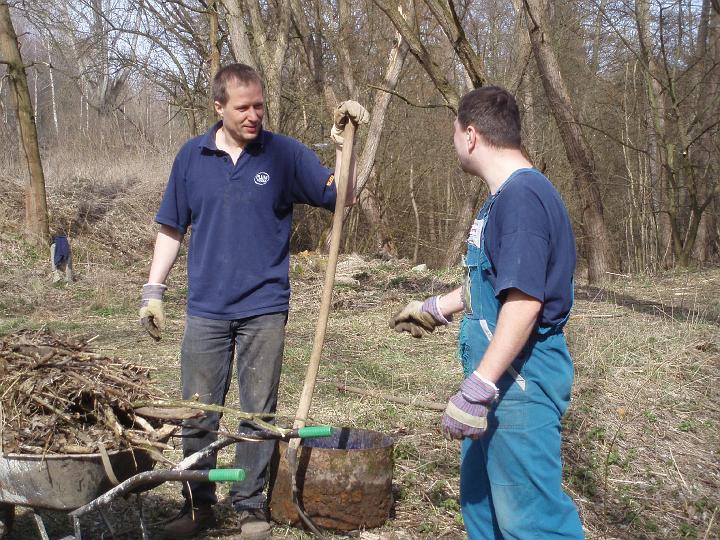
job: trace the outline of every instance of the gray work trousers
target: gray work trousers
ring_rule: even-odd
[[[196,393],[202,403],[223,405],[232,380],[233,361],[236,367],[241,409],[247,412],[275,412],[283,353],[287,311],[236,320],[215,320],[187,315],[181,354],[182,399],[189,399]],[[232,485],[230,492],[232,504],[236,510],[264,508],[266,504],[264,492],[267,468],[275,447],[275,441],[242,442],[235,445],[235,467],[246,469],[246,480]],[[216,440],[217,436],[197,429],[183,428],[183,455],[187,457]],[[215,504],[217,500],[214,483],[190,483],[193,505]],[[209,412],[191,421],[197,426],[216,431],[222,414]],[[202,460],[194,469],[210,469],[215,467],[217,459],[215,455]],[[237,431],[251,434],[253,427],[241,422]],[[184,485],[183,496],[189,500],[188,486]]]

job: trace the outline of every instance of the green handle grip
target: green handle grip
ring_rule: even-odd
[[[303,438],[328,437],[333,435],[334,430],[332,426],[312,426],[310,427],[303,427],[298,430],[298,437]]]
[[[212,469],[208,471],[208,480],[211,482],[240,482],[245,480],[246,474],[244,469]]]

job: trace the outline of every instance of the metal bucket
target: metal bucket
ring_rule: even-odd
[[[339,530],[379,527],[388,519],[392,505],[393,439],[381,433],[372,431],[348,428],[338,428],[332,437],[304,439],[298,453],[297,482],[301,506],[314,523],[322,527]],[[288,444],[280,440],[278,454],[271,469],[269,503],[272,520],[299,526],[301,520],[294,506],[286,456]]]
[[[75,509],[86,504],[114,486],[107,477],[100,454],[54,455],[30,455],[8,454],[0,457],[0,502],[8,504],[67,511]],[[114,473],[120,482],[139,472],[153,469],[154,462],[148,453],[140,450],[109,451],[108,456]]]

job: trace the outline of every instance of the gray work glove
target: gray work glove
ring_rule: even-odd
[[[165,318],[163,304],[163,297],[167,288],[164,284],[154,283],[148,283],[142,286],[142,293],[141,306],[139,312],[140,322],[143,327],[155,341],[160,341],[163,330]]]
[[[400,311],[393,316],[390,322],[390,327],[398,332],[407,332],[416,338],[421,338],[433,332],[436,327],[447,325],[453,319],[444,317],[440,311],[438,305],[439,296],[434,296],[427,299],[423,302],[417,301],[411,301]]]
[[[366,109],[356,101],[349,100],[341,103],[335,110],[333,116],[334,123],[331,129],[331,138],[336,145],[341,146],[344,144],[343,134],[344,129],[347,124],[348,119],[352,120],[355,124],[365,124],[369,122],[370,115]]]
[[[462,384],[459,392],[450,398],[441,421],[441,430],[444,436],[449,439],[461,439],[466,437],[476,439],[484,435],[487,428],[487,415],[492,403],[498,399],[499,393],[495,384],[481,377],[474,371]]]

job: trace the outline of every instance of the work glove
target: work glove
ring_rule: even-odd
[[[421,338],[433,332],[437,326],[446,326],[452,320],[452,316],[446,318],[440,311],[438,305],[439,296],[435,296],[427,299],[423,302],[417,301],[412,301],[399,312],[394,315],[390,322],[390,328],[398,332],[408,332],[414,337]]]
[[[476,439],[482,436],[487,428],[487,415],[491,404],[498,399],[498,389],[494,384],[481,377],[474,371],[462,384],[459,392],[450,398],[441,421],[441,430],[444,436],[449,439],[461,439],[465,437]]]
[[[142,293],[141,306],[139,312],[140,322],[143,327],[155,341],[160,341],[165,319],[163,304],[163,297],[167,287],[166,285],[157,283],[148,283],[142,286]]]
[[[343,132],[349,118],[356,124],[365,124],[369,122],[369,114],[367,110],[356,101],[349,100],[341,103],[334,111],[334,123],[331,129],[331,138],[336,145],[342,146],[344,142],[343,136]]]

